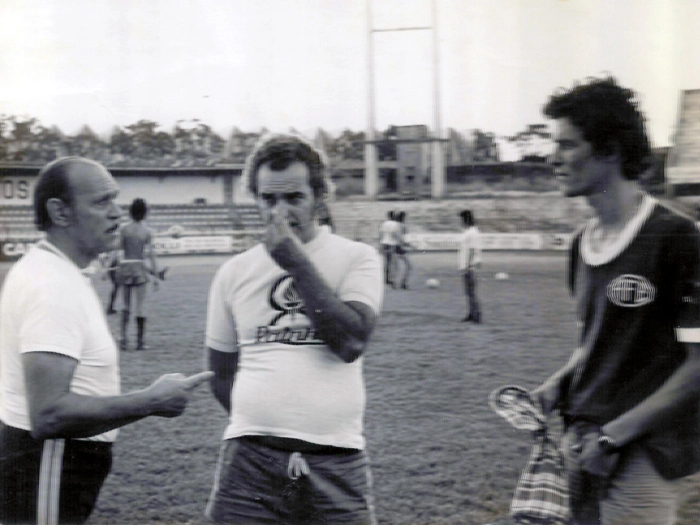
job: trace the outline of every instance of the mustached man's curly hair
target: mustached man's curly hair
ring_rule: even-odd
[[[264,164],[269,162],[271,170],[285,170],[292,162],[301,162],[309,168],[309,183],[315,198],[321,200],[327,192],[326,171],[327,163],[322,152],[315,148],[306,138],[293,134],[267,134],[260,138],[253,150],[246,160],[243,178],[249,191],[253,196],[257,196],[259,168]]]
[[[545,106],[543,111],[546,116],[553,119],[566,118],[581,131],[584,139],[591,144],[594,155],[602,157],[616,154],[620,155],[622,174],[626,179],[635,180],[650,167],[652,159],[650,143],[645,130],[645,119],[639,107],[639,103],[633,91],[618,85],[612,76],[601,78],[591,78],[582,83],[575,84],[570,90],[554,92]]]

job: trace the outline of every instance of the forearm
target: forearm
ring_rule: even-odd
[[[145,390],[141,390],[126,394],[115,396],[88,396],[67,392],[63,394],[32,417],[32,435],[39,439],[62,438],[83,438],[97,435],[139,420],[150,415],[155,415],[154,407],[158,406]]]
[[[229,378],[219,378],[215,377],[210,380],[210,388],[215,398],[228,413],[230,413],[231,407],[231,394],[233,386],[233,377]]]
[[[685,411],[692,410],[697,410],[697,403],[700,398],[700,359],[696,356],[689,359],[653,394],[630,410],[604,425],[602,429],[603,433],[612,437],[618,445],[622,446],[632,441],[656,428],[662,428],[670,421]],[[700,349],[696,344],[694,354],[700,353]]]
[[[151,273],[152,271],[153,275],[157,275],[158,268],[155,253],[154,248],[152,244],[149,245],[148,253],[148,257],[150,261],[151,269]]]
[[[234,380],[238,370],[239,352],[223,352],[215,350],[211,348],[207,348],[206,352],[207,356],[208,367],[214,374],[209,382],[211,391],[215,398],[226,411],[230,413],[231,407],[231,399]]]
[[[548,378],[538,387],[532,393],[535,397],[539,398],[543,409],[547,415],[557,408],[562,399],[562,392],[565,384],[567,384],[574,368],[574,361],[572,357],[567,364],[558,370]]]
[[[305,313],[311,320],[316,330],[316,335],[325,342],[329,349],[344,361],[349,363],[361,356],[367,343],[373,327],[373,322],[356,309],[336,297],[334,291],[327,285],[318,271],[310,260],[299,250],[293,251],[288,246],[286,251],[293,253],[282,261],[286,268],[294,278],[297,290],[305,304]]]

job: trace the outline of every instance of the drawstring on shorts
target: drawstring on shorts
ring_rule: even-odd
[[[300,452],[293,452],[290,456],[288,465],[287,469],[288,477],[293,480],[299,479],[302,475],[308,475],[310,472],[310,468],[307,462],[304,458]]]

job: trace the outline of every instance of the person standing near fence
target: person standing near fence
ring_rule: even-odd
[[[408,289],[408,282],[412,268],[408,253],[410,246],[406,238],[408,232],[408,228],[405,221],[406,217],[406,212],[402,210],[396,214],[396,221],[399,227],[399,240],[395,250],[396,260],[396,279],[400,275],[401,269],[401,264],[403,264],[403,273],[400,280],[400,289]]]
[[[611,78],[594,78],[551,96],[543,112],[555,122],[555,150],[552,160],[557,176],[562,178],[566,197],[585,197],[595,214],[574,236],[570,252],[568,285],[577,305],[580,330],[579,344],[568,363],[533,392],[547,415],[557,408],[565,421],[562,450],[568,472],[571,508],[576,524],[602,524],[669,525],[675,523],[681,487],[678,480],[700,470],[700,272],[700,235],[692,220],[665,206],[642,190],[637,180],[652,156],[637,96]]]
[[[328,228],[317,225],[316,211],[326,189],[322,156],[308,141],[294,135],[264,135],[247,160],[244,175],[251,193],[255,196],[266,226],[265,241],[228,261],[217,271],[210,288],[206,328],[206,345],[210,369],[216,373],[211,385],[215,397],[230,415],[206,514],[217,523],[236,524],[265,523],[348,523],[369,525],[375,522],[372,504],[371,481],[363,431],[364,403],[363,357],[382,302],[381,263],[378,253],[371,246],[332,234]]]
[[[462,277],[467,309],[466,315],[461,322],[473,322],[477,324],[481,324],[482,316],[476,290],[477,284],[477,271],[480,267],[481,261],[481,239],[480,232],[476,224],[475,219],[471,210],[463,210],[460,214],[464,229],[459,242],[458,260],[458,264]]]
[[[123,306],[120,330],[120,347],[123,351],[128,349],[127,332],[130,318],[132,293],[133,293],[137,327],[137,341],[136,350],[146,350],[145,339],[146,319],[144,305],[148,284],[152,275],[154,286],[157,290],[158,279],[164,280],[167,268],[158,269],[153,243],[153,235],[151,230],[142,223],[147,214],[148,210],[145,200],[138,198],[132,201],[129,210],[132,221],[121,228],[121,239],[120,243],[123,253],[123,257],[119,262],[117,273],[117,283],[123,288]]]
[[[385,284],[389,284],[395,287],[394,272],[396,249],[399,243],[400,235],[400,226],[396,220],[394,211],[387,212],[387,219],[380,225],[379,236],[379,243],[384,259],[384,278]]]
[[[0,301],[0,520],[4,525],[41,523],[82,524],[89,518],[112,462],[112,445],[120,427],[149,416],[174,417],[183,413],[193,389],[211,376],[208,371],[188,378],[178,374],[166,374],[144,389],[124,394],[120,393],[119,355],[98,296],[87,273],[90,263],[102,253],[116,248],[121,211],[114,201],[119,191],[116,181],[102,165],[81,157],[65,157],[50,163],[40,170],[34,189],[35,223],[47,236],[31,248],[9,271],[4,281]]]

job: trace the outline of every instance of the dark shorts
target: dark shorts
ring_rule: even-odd
[[[132,262],[121,262],[117,271],[117,283],[121,285],[132,286],[142,285],[148,283],[148,272],[143,262],[141,261],[134,261]]]
[[[214,485],[206,511],[207,516],[217,523],[236,524],[333,524],[372,525],[376,523],[371,496],[371,478],[367,457],[364,451],[298,453],[273,449],[250,438],[244,437],[225,441],[222,445],[217,467]]]
[[[399,245],[397,245],[395,249],[395,253],[398,255],[404,255],[407,253],[405,248],[403,246]]]
[[[101,487],[111,467],[112,456],[110,443],[101,443],[81,440],[61,439],[39,441],[32,438],[30,432],[0,424],[0,521],[3,525],[36,523],[41,524],[81,524],[86,522],[94,507]]]
[[[397,245],[383,244],[381,246],[383,252],[385,256],[390,256],[397,252],[396,251]]]

